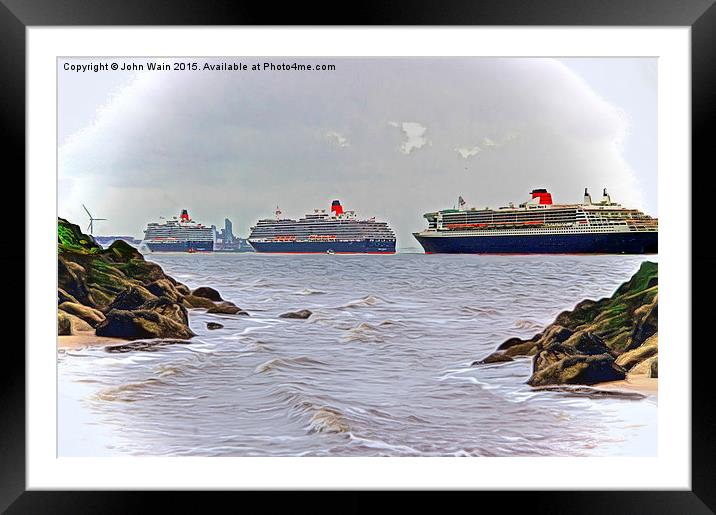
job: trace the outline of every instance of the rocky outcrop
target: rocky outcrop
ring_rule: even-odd
[[[510,361],[517,356],[533,356],[533,373],[528,382],[532,386],[564,384],[577,384],[590,385],[602,382],[623,379],[628,375],[644,374],[650,377],[658,377],[658,267],[656,263],[645,261],[630,280],[619,287],[611,297],[598,300],[585,300],[577,304],[573,310],[563,312],[543,331],[528,339],[511,338],[501,344],[495,352],[472,364],[477,365]]]
[[[96,244],[92,237],[82,233],[78,226],[58,218],[58,334],[72,334],[77,331],[95,330],[97,335],[133,339],[156,338],[188,339],[194,336],[188,325],[188,308],[216,309],[218,313],[245,314],[231,302],[224,301],[216,289],[205,287],[198,288],[193,291],[166,274],[159,265],[146,261],[140,252],[122,240],[115,241],[107,250]]]
[[[114,309],[107,313],[106,319],[95,328],[97,336],[114,337],[128,339],[165,338],[188,339],[196,335],[188,327],[158,313],[145,309],[138,309],[133,311]]]

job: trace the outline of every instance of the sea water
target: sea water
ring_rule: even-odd
[[[390,256],[356,255],[216,254],[154,254],[146,256],[188,287],[212,286],[224,297],[249,312],[251,316],[211,315],[202,310],[190,310],[190,325],[197,336],[186,343],[151,346],[138,350],[98,347],[58,351],[58,439],[60,456],[152,455],[163,456],[656,456],[657,397],[654,393],[641,398],[584,395],[531,389],[526,383],[531,373],[531,358],[519,358],[512,362],[472,367],[470,363],[486,356],[508,337],[531,337],[580,300],[610,296],[649,256],[505,256],[397,254]],[[308,320],[278,318],[281,313],[304,309],[314,312]],[[207,330],[207,322],[221,322],[223,329]]]

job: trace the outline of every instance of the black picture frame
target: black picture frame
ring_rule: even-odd
[[[337,9],[336,4],[283,3],[280,9],[267,3],[241,3],[229,0],[113,0],[0,0],[0,89],[4,102],[0,115],[5,163],[14,162],[13,170],[25,169],[25,29],[30,26],[149,25],[460,25],[687,26],[692,30],[692,169],[699,172],[683,178],[692,181],[692,205],[684,208],[692,210],[692,249],[692,273],[700,274],[698,284],[692,290],[692,320],[682,321],[692,327],[692,487],[690,491],[487,492],[456,494],[443,501],[442,512],[454,508],[454,503],[467,501],[476,509],[493,505],[494,499],[512,506],[522,505],[531,512],[558,513],[713,513],[716,509],[716,419],[710,384],[709,334],[697,338],[711,307],[704,299],[713,284],[714,254],[708,250],[708,216],[710,189],[705,182],[715,169],[710,127],[716,104],[716,8],[713,0],[497,0],[481,1],[455,0],[407,2],[365,1],[350,5],[355,10]],[[93,513],[146,511],[150,498],[161,496],[163,511],[206,511],[205,501],[183,492],[54,492],[25,491],[25,354],[23,346],[6,342],[4,349],[5,365],[0,376],[0,395],[2,410],[0,426],[0,509],[9,513]],[[373,502],[354,492],[340,501],[347,509],[364,511],[373,508]],[[2,265],[16,269],[25,258],[24,245],[3,252]],[[300,503],[309,508],[316,502],[308,497],[321,495],[321,503],[333,503],[322,494],[304,493]],[[422,504],[423,495],[416,493],[411,499]],[[234,493],[220,493],[223,503]]]

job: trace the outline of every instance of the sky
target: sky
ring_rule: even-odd
[[[418,246],[411,234],[427,226],[422,213],[455,206],[460,195],[470,207],[494,207],[526,201],[532,188],[548,188],[557,204],[580,202],[586,186],[596,201],[606,186],[613,201],[657,215],[657,65],[656,58],[252,58],[189,59],[198,63],[199,70],[148,71],[146,63],[190,60],[72,59],[58,61],[58,215],[87,228],[86,205],[95,217],[109,219],[95,223],[95,235],[141,235],[148,222],[176,215],[185,208],[196,221],[221,227],[226,216],[232,220],[235,235],[246,237],[257,219],[272,217],[278,205],[285,217],[298,218],[316,208],[328,209],[335,198],[360,217],[387,220],[398,236],[398,247]],[[329,71],[251,70],[252,63],[335,64]],[[73,71],[66,66],[117,62],[118,71]],[[204,63],[213,64],[246,63],[247,71],[202,70]],[[145,71],[121,71],[123,64],[145,64]]]

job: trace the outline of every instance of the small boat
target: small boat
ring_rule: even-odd
[[[329,249],[325,252],[330,255],[334,255],[335,253],[335,251],[331,249]]]

